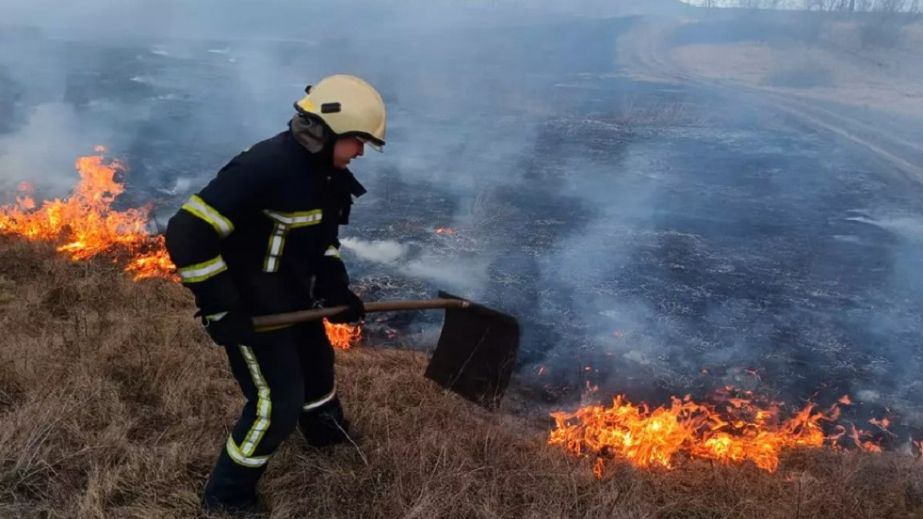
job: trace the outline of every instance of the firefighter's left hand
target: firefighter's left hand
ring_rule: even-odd
[[[327,294],[322,303],[324,307],[343,306],[348,306],[347,310],[328,318],[331,323],[353,323],[364,319],[365,315],[364,303],[356,294],[347,287],[344,287],[333,294]]]
[[[349,287],[349,278],[345,266],[341,260],[335,257],[325,256],[319,263],[312,294],[318,304],[323,307],[347,306],[348,310],[327,319],[332,323],[349,323],[361,321],[366,316],[363,302]]]

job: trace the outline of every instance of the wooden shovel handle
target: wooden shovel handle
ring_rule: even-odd
[[[445,299],[391,301],[384,301],[367,303],[364,305],[366,313],[378,312],[459,308],[467,308],[472,304],[467,300],[443,298]],[[321,318],[333,316],[348,309],[347,305],[333,307],[299,311],[278,314],[253,317],[254,327],[268,327],[295,324],[307,321],[320,320]]]

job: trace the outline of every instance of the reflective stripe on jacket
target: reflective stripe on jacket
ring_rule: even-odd
[[[309,152],[287,131],[259,143],[235,157],[199,192],[193,195],[170,220],[166,234],[166,246],[184,284],[195,294],[197,305],[206,315],[224,311],[241,301],[255,314],[283,312],[305,308],[310,305],[309,294],[310,281],[318,261],[338,248],[338,225],[347,223],[353,198],[366,192],[349,170],[334,169],[329,147],[315,154]]]

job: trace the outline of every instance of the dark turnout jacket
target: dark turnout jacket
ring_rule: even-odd
[[[313,154],[298,143],[290,130],[256,144],[232,159],[203,190],[192,196],[170,220],[166,234],[166,246],[184,285],[191,289],[202,313],[208,315],[223,312],[241,304],[255,315],[283,312],[308,308],[311,304],[311,286],[320,262],[339,257],[338,226],[347,223],[353,198],[366,192],[349,170],[333,168],[330,149]]]

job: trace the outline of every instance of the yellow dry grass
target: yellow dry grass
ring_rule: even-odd
[[[0,247],[0,517],[197,517],[199,493],[229,426],[237,415],[241,399],[220,350],[212,346],[192,318],[191,301],[181,287],[157,280],[135,283],[106,263],[73,264],[57,256],[50,247],[1,238]],[[656,517],[660,518],[787,517],[918,517],[923,515],[923,472],[920,462],[904,454],[873,455],[824,451],[789,453],[778,472],[770,475],[751,466],[722,467],[703,462],[682,463],[674,472],[643,472],[619,464],[599,482],[590,473],[591,461],[574,459],[545,444],[545,418],[486,412],[441,391],[421,376],[426,357],[410,352],[362,348],[338,354],[338,378],[346,410],[360,434],[357,445],[321,450],[305,448],[295,435],[276,454],[260,487],[275,517]]]

